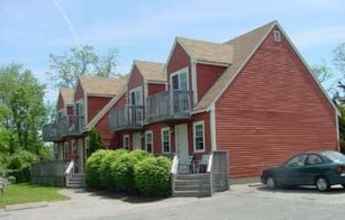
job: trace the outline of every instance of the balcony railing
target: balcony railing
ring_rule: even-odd
[[[165,91],[148,97],[147,100],[146,115],[145,122],[149,123],[158,121],[169,120],[188,119],[191,115],[192,106],[191,99],[191,91],[178,91]]]
[[[68,130],[68,135],[78,135],[82,133],[85,126],[85,117],[82,115],[69,115],[68,118],[68,125],[69,123]]]
[[[144,115],[143,106],[139,106],[135,105],[132,106],[128,105],[117,109],[113,109],[110,113],[109,118],[109,126],[111,130],[115,131],[124,130],[137,129],[141,129],[143,126],[143,117]]]
[[[57,118],[55,122],[48,124],[43,127],[42,135],[44,141],[57,141],[66,136],[73,135],[78,135],[82,133],[85,125],[85,120],[84,116],[80,115],[70,115],[68,116],[64,115],[66,116],[61,116]]]

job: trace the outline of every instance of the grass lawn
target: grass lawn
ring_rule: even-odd
[[[0,208],[1,208],[7,205],[25,203],[33,202],[50,201],[55,201],[68,199],[66,197],[58,193],[58,191],[62,188],[50,187],[38,186],[25,183],[21,183],[23,184],[17,184],[9,185],[5,190],[5,192],[2,197],[0,193]]]

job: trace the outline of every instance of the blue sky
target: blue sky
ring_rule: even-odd
[[[243,0],[239,1],[221,0],[206,1],[198,0],[155,1],[151,0],[140,1],[88,0],[0,0],[0,65],[12,62],[21,63],[33,70],[34,74],[44,83],[49,83],[49,79],[45,73],[48,69],[49,53],[61,54],[69,48],[81,44],[89,44],[94,46],[102,52],[109,48],[116,48],[120,51],[119,65],[119,72],[125,73],[129,71],[133,59],[140,59],[164,62],[170,50],[175,36],[181,36],[222,42],[273,20],[278,20],[310,64],[321,63],[323,59],[329,60],[332,55],[332,50],[340,43],[345,41],[345,0],[325,0],[251,1]],[[47,99],[54,99],[56,91],[50,87],[48,91]]]

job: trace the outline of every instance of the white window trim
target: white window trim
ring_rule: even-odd
[[[190,84],[189,79],[189,69],[190,68],[187,67],[183,68],[177,71],[170,74],[169,79],[170,88],[171,92],[173,90],[172,85],[173,87],[172,82],[172,77],[176,75],[179,75],[185,72],[187,75],[187,89],[189,92],[190,88],[189,90],[190,85],[188,84]],[[180,81],[179,82],[180,84]],[[180,85],[179,86],[180,88]]]
[[[123,135],[122,144],[123,145],[122,148],[127,149],[129,149],[130,139],[130,138],[129,134],[125,134],[127,135]],[[128,139],[128,146],[126,147],[124,146],[125,140],[127,137]]]
[[[141,85],[139,86],[134,88],[129,91],[128,98],[128,102],[131,106],[130,102],[131,104],[130,100],[131,102],[131,94],[134,92],[139,92],[140,94],[141,99],[140,101],[142,106],[143,104],[143,100],[144,102],[143,97],[143,86]]]
[[[282,40],[281,32],[278,30],[274,30],[273,33],[274,41],[277,42],[281,42]]]
[[[145,131],[144,141],[144,145],[145,151],[147,151],[148,153],[147,144],[148,144],[147,139],[147,134],[151,134],[151,146],[152,150],[151,148],[152,151],[149,153],[154,153],[154,145],[153,134],[152,130],[147,130],[149,131]]]
[[[171,137],[170,128],[168,127],[164,127],[166,128],[162,128],[161,131],[161,152],[164,153],[171,153]],[[164,146],[163,142],[164,140],[163,133],[166,131],[168,131],[169,137],[169,151],[164,151]]]
[[[205,152],[205,125],[204,121],[198,121],[193,123],[193,151],[197,153],[201,153]],[[202,150],[198,149],[197,151],[196,146],[196,126],[199,126],[197,125],[202,125],[203,129],[203,148]]]

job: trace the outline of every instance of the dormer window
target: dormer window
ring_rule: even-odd
[[[274,30],[273,33],[274,41],[277,42],[281,42],[282,38],[281,36],[281,32],[278,30]]]
[[[175,73],[172,73],[171,76],[171,85],[173,90],[180,90],[184,91],[188,90],[188,69],[186,68],[183,69]]]

